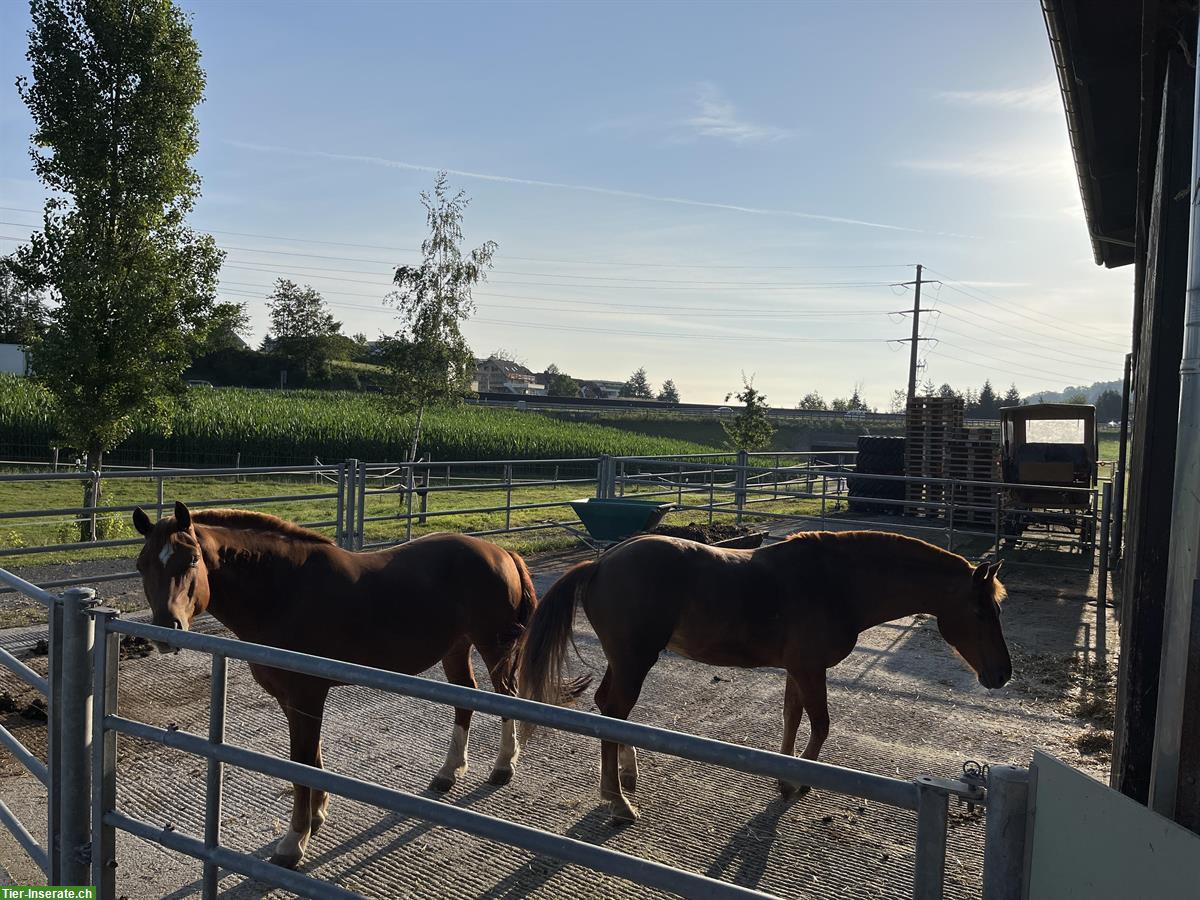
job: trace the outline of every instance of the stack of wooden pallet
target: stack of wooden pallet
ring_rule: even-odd
[[[946,477],[957,480],[988,483],[1001,481],[1000,466],[1000,446],[997,435],[989,428],[964,428],[952,433],[946,444],[945,467]],[[988,484],[956,485],[954,499],[954,525],[994,528],[996,489]]]
[[[916,397],[908,402],[906,417],[905,468],[908,478],[949,478],[945,467],[947,444],[953,434],[964,428],[964,401],[958,397]],[[943,503],[946,499],[944,485],[910,481],[906,486],[906,501],[917,505],[906,507],[906,514],[939,517],[942,511],[929,505]]]

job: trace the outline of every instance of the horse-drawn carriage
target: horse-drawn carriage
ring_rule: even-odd
[[[1090,554],[1095,540],[1094,491],[1098,461],[1094,406],[1075,404],[1036,404],[1002,408],[1000,412],[1002,437],[1003,505],[1003,532],[1010,541],[1018,540],[1028,531],[1045,534],[1055,532],[1077,534],[1080,550]]]

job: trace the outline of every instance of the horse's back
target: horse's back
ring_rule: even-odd
[[[714,664],[737,665],[766,665],[774,655],[774,634],[778,629],[778,592],[770,572],[756,562],[755,551],[722,549],[671,537],[654,535],[636,538],[600,559],[584,599],[585,611],[598,632],[606,631],[611,641],[634,642],[656,653],[666,646],[689,657]]]

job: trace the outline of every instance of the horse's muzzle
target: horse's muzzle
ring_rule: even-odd
[[[1008,667],[1002,671],[997,670],[984,672],[979,674],[979,681],[985,688],[992,689],[998,689],[1006,685],[1011,678],[1011,667]]]
[[[155,640],[150,641],[158,650],[161,654],[178,654],[182,648],[166,642]],[[189,630],[177,619],[173,619],[170,624],[154,622],[155,626],[185,631]]]

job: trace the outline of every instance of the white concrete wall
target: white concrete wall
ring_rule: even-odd
[[[19,345],[0,343],[0,373],[10,373],[20,375],[25,375],[27,370],[26,353]]]

